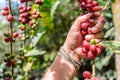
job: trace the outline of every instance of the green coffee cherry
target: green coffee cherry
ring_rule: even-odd
[[[90,42],[90,44],[96,44],[96,43],[95,39],[91,39]]]

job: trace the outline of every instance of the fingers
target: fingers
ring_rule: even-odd
[[[87,55],[82,52],[82,47],[79,47],[75,49],[74,52],[81,58],[85,58],[86,56]]]
[[[95,34],[89,34],[85,36],[85,38],[88,42],[89,41],[92,39],[102,39],[104,35],[103,31],[100,32]]]
[[[96,33],[101,31],[102,29],[103,31],[104,25],[103,24],[105,23],[99,22],[94,26],[92,27],[91,28],[92,33]]]
[[[81,16],[76,19],[71,28],[71,30],[80,30],[80,27],[81,23],[86,22],[91,16],[91,14],[87,14],[82,16]]]

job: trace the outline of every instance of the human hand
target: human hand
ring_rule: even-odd
[[[91,15],[92,14],[88,14],[81,16],[77,18],[71,27],[69,31],[65,42],[63,46],[63,47],[68,54],[69,52],[70,56],[71,54],[73,58],[78,61],[79,60],[82,58],[87,57],[85,56],[87,55],[82,53],[82,49],[83,35],[81,33],[81,23],[85,22],[90,19]],[[94,39],[99,42],[100,42],[104,35],[103,31],[103,27],[104,27],[102,22],[98,22],[96,25],[91,28],[91,30],[92,34],[87,34],[85,37],[86,40],[89,40]]]

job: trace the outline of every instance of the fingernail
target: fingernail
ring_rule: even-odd
[[[95,28],[91,28],[92,33],[96,33],[97,29],[98,28],[93,27]]]

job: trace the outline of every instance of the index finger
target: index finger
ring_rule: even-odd
[[[104,26],[104,23],[100,22],[98,22],[95,26],[91,27],[91,32],[93,33],[97,33],[103,30]]]

